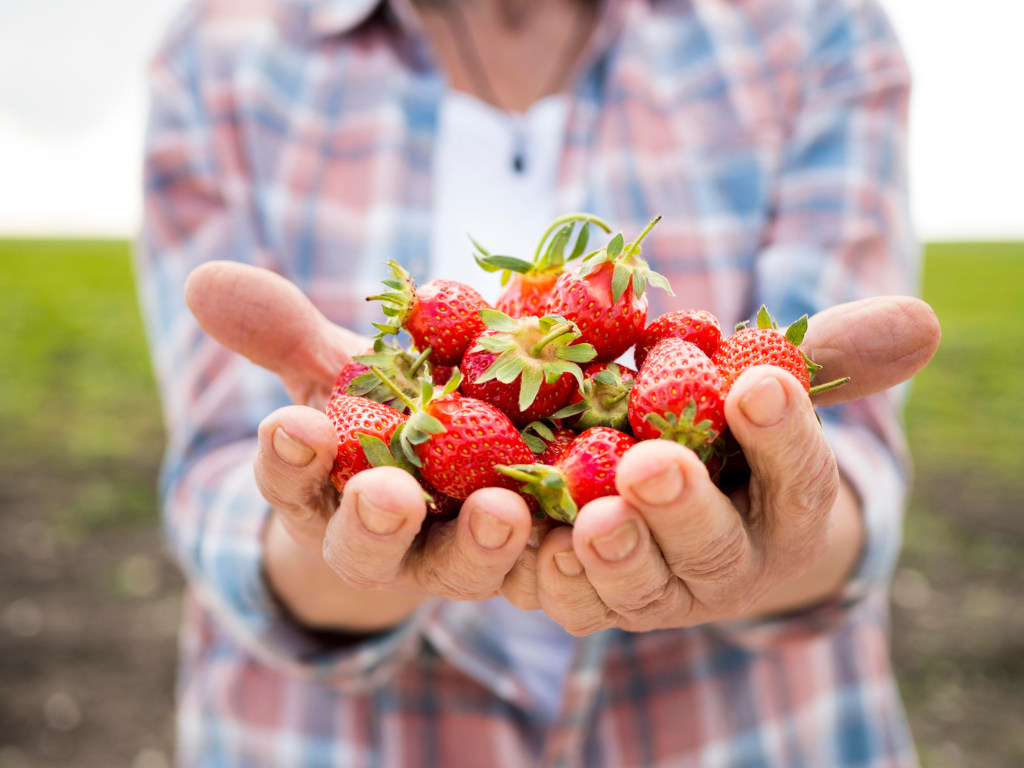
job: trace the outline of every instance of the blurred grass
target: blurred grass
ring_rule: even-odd
[[[917,464],[929,473],[952,473],[963,476],[965,467],[981,484],[992,478],[1011,483],[1019,482],[1024,454],[1024,409],[1020,408],[1024,385],[1024,325],[1017,314],[1024,296],[1024,243],[941,243],[928,246],[922,296],[935,308],[943,328],[942,344],[931,364],[915,379],[913,394],[907,408],[907,422]]]
[[[59,506],[61,528],[76,536],[95,526],[153,521],[155,497],[151,467],[162,450],[163,426],[133,285],[130,245],[122,241],[94,241],[0,240],[0,361],[4,361],[0,394],[0,472],[5,480],[28,484],[42,492],[62,494],[66,502]]]
[[[1024,734],[1018,719],[1024,707],[1024,567],[1020,553],[1024,547],[1024,478],[1019,477],[1024,449],[1024,362],[1024,325],[1016,317],[1024,283],[1024,243],[941,243],[927,247],[923,292],[943,324],[943,342],[933,362],[915,380],[905,416],[917,473],[907,521],[904,551],[894,584],[894,658],[901,687],[925,768],[1024,766]],[[160,413],[133,286],[129,243],[118,241],[0,240],[0,502],[40,511],[60,534],[84,546],[102,530],[156,522],[154,476],[164,440]]]
[[[898,678],[924,768],[1009,768],[1024,765],[1024,735],[1020,715],[1024,710],[1024,552],[1024,472],[1024,356],[1024,326],[1018,316],[1024,291],[1024,243],[936,243],[927,248],[922,296],[933,306],[943,327],[943,341],[931,364],[916,377],[906,411],[907,431],[917,471],[905,526],[903,553],[893,584],[893,654]]]

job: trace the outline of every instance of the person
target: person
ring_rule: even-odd
[[[938,342],[938,321],[914,295],[920,265],[907,210],[905,130],[909,75],[893,32],[874,0],[390,0],[207,0],[190,3],[164,40],[150,71],[152,107],[145,159],[145,212],[137,275],[170,435],[161,484],[167,538],[187,577],[178,695],[178,763],[184,766],[779,766],[911,766],[917,763],[888,658],[886,588],[898,550],[909,469],[898,417],[904,382],[926,363]],[[708,308],[728,327],[766,304],[783,323],[812,314],[804,347],[829,379],[850,374],[852,383],[816,399],[821,422],[794,380],[768,365],[750,370],[730,390],[725,414],[753,469],[748,487],[728,497],[717,492],[694,453],[669,441],[641,442],[622,458],[615,495],[585,506],[574,527],[536,525],[517,494],[492,487],[469,496],[456,519],[422,532],[425,503],[413,477],[382,466],[354,477],[340,500],[327,481],[337,438],[321,409],[343,363],[363,349],[380,309],[367,302],[393,258],[419,277],[475,277],[465,234],[520,253],[551,218],[573,210],[592,212],[635,234],[655,213],[665,217],[644,242],[644,257],[671,280],[676,296],[651,294],[651,317],[672,308]]]

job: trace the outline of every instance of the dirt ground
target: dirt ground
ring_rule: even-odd
[[[0,768],[167,768],[171,765],[174,668],[181,578],[163,553],[156,523],[95,529],[78,535],[57,524],[63,493],[51,478],[9,468],[0,477]],[[894,644],[897,669],[925,768],[1016,768],[1024,763],[1024,732],[1020,720],[1024,671],[1024,617],[1020,597],[1024,584],[1019,556],[1024,544],[1024,518],[1017,513],[1024,501],[1019,489],[988,486],[985,494],[945,477],[920,477],[907,528],[907,545],[894,585]],[[155,474],[155,456],[147,471]]]

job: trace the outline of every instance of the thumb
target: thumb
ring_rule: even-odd
[[[827,390],[814,397],[815,405],[824,406],[854,400],[894,386],[912,377],[926,365],[937,350],[941,337],[941,326],[932,308],[921,300],[908,296],[880,296],[837,305],[818,313],[811,318],[801,347],[812,360],[823,368],[815,374],[815,382],[826,382],[850,376],[850,383],[837,389]]]
[[[292,282],[269,270],[231,261],[213,261],[202,264],[190,274],[185,287],[186,301],[203,330],[226,347],[280,376],[294,402],[320,404],[330,391],[341,369],[353,354],[364,351],[368,344],[365,339],[330,322]]]

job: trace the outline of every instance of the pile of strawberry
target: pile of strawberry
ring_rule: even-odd
[[[386,292],[368,299],[381,301],[385,317],[373,346],[342,369],[326,410],[338,433],[338,453],[330,479],[340,492],[355,473],[382,464],[403,467],[420,479],[431,513],[453,517],[466,497],[479,488],[497,486],[519,491],[535,510],[571,525],[579,508],[593,499],[615,493],[615,471],[621,456],[639,440],[670,439],[685,445],[702,457],[715,481],[743,476],[742,453],[728,435],[723,402],[734,380],[749,366],[769,363],[790,372],[808,391],[816,366],[798,349],[808,323],[805,316],[782,332],[762,307],[755,328],[740,327],[724,340],[718,319],[703,309],[671,312],[647,324],[647,285],[671,291],[670,284],[641,258],[641,242],[659,220],[653,220],[632,243],[618,233],[603,247],[585,255],[591,224],[611,233],[608,224],[589,214],[573,214],[556,220],[541,239],[533,262],[492,254],[478,245],[477,263],[487,271],[502,271],[502,289],[493,307],[472,287],[450,280],[433,280],[420,286],[394,261]],[[384,340],[402,330],[409,335],[410,347]],[[616,362],[632,347],[636,369]]]

